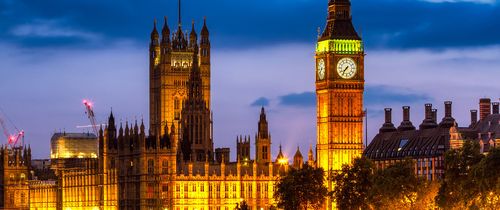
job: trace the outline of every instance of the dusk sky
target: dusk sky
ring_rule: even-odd
[[[105,122],[112,107],[118,121],[144,120],[148,124],[149,84],[148,44],[154,18],[158,19],[160,29],[163,24],[163,16],[168,16],[169,27],[174,30],[177,20],[177,0],[116,1],[102,0],[0,0],[0,115],[26,132],[26,143],[32,145],[34,158],[49,158],[51,136],[55,131],[85,132],[75,126],[89,124],[82,103],[83,98],[94,101],[98,122]],[[183,0],[182,15],[183,29],[190,30],[193,19],[199,32],[206,15],[212,43],[212,109],[214,116],[214,147],[230,147],[234,160],[236,135],[251,135],[253,144],[261,105],[267,108],[275,159],[280,142],[287,155],[292,156],[299,145],[305,157],[309,146],[316,143],[316,119],[314,50],[319,27],[325,27],[328,0]],[[494,0],[352,0],[353,21],[365,44],[366,59],[365,68],[366,79],[365,106],[368,110],[369,141],[377,132],[383,122],[383,107],[393,107],[394,124],[399,125],[401,118],[401,106],[408,105],[412,107],[412,122],[417,126],[423,121],[424,103],[433,103],[438,110],[438,121],[443,117],[444,101],[453,100],[453,114],[460,126],[468,126],[470,121],[469,109],[478,109],[479,98],[488,97],[498,102],[500,95],[500,3]],[[2,145],[7,141],[2,137]]]

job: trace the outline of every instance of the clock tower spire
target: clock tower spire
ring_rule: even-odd
[[[325,29],[319,36],[316,48],[316,85],[317,107],[317,166],[323,168],[329,177],[332,171],[340,171],[343,164],[351,164],[354,158],[361,156],[363,149],[363,104],[364,82],[364,49],[362,40],[356,31],[352,23],[351,8],[351,0],[329,0],[327,21]],[[335,205],[329,200],[326,209],[334,209]],[[329,181],[327,185],[329,190],[333,190],[333,183]]]

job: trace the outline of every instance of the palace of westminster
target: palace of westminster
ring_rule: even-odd
[[[158,31],[155,20],[149,47],[150,62],[149,71],[150,115],[149,130],[145,128],[144,122],[117,124],[112,112],[105,127],[101,127],[97,135],[86,133],[55,133],[51,140],[51,158],[44,160],[32,160],[30,146],[9,147],[4,145],[0,149],[0,209],[66,210],[109,210],[113,209],[140,210],[233,210],[239,202],[246,201],[253,210],[269,209],[277,203],[273,196],[277,180],[292,168],[300,168],[304,164],[330,171],[340,170],[343,164],[349,164],[355,158],[364,155],[374,160],[380,168],[409,157],[415,159],[415,173],[430,179],[439,179],[444,171],[442,162],[445,150],[460,147],[465,139],[478,140],[484,153],[491,147],[500,147],[499,104],[488,99],[481,99],[479,121],[475,110],[471,111],[471,125],[460,128],[452,116],[451,102],[445,102],[445,116],[441,123],[437,123],[437,110],[426,104],[426,117],[417,130],[410,120],[410,107],[403,107],[404,119],[397,129],[392,122],[391,109],[386,109],[386,120],[379,133],[365,150],[363,142],[363,127],[365,114],[363,106],[364,82],[364,45],[352,23],[350,0],[329,0],[328,5],[327,23],[316,44],[316,67],[313,72],[316,76],[317,118],[317,143],[314,151],[311,147],[306,161],[298,148],[291,165],[279,147],[278,157],[271,157],[272,143],[264,107],[260,111],[260,117],[251,153],[251,136],[241,136],[236,139],[236,160],[230,161],[230,148],[214,148],[211,105],[211,48],[208,28],[205,20],[199,36],[196,32],[194,22],[190,33],[184,33],[181,24],[180,9],[177,29],[171,32],[166,17],[162,30]],[[327,200],[324,209],[335,209],[334,201]],[[333,182],[327,182],[328,189],[333,190]]]

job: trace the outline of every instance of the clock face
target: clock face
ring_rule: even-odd
[[[317,66],[317,71],[318,77],[321,81],[322,80],[325,78],[325,64],[324,59],[319,59]]]
[[[353,59],[349,58],[343,58],[338,62],[337,67],[337,71],[339,75],[340,76],[345,79],[350,79],[354,77],[357,71],[357,67]]]

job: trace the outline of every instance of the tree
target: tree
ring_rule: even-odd
[[[322,168],[314,168],[306,164],[300,169],[292,169],[284,176],[279,179],[276,185],[276,190],[275,197],[278,207],[282,208],[286,210],[305,209],[311,208],[315,209],[319,209],[322,207],[323,203],[330,194],[324,183],[325,179],[325,173]]]
[[[246,201],[242,201],[241,203],[237,204],[236,208],[234,209],[237,210],[250,210],[250,208],[247,203]]]
[[[426,196],[429,192],[428,191],[433,186],[424,178],[418,177],[414,172],[414,161],[411,159],[406,159],[391,165],[384,169],[376,171],[373,180],[373,184],[369,199],[375,209],[429,209],[421,206],[426,206],[424,203],[429,200]]]
[[[338,209],[369,209],[369,196],[372,185],[373,178],[374,174],[374,166],[372,162],[368,159],[364,157],[354,159],[352,166],[348,165],[343,165],[341,171],[337,174],[333,175],[333,180],[335,183],[333,194],[334,199]]]
[[[469,178],[474,184],[477,188],[477,197],[475,201],[474,206],[482,209],[500,209],[500,149],[495,148],[490,150],[488,154],[476,165],[472,168],[470,173]]]
[[[478,187],[469,176],[473,167],[480,162],[483,156],[480,152],[480,148],[478,142],[466,141],[462,148],[450,150],[445,153],[445,170],[446,172],[437,196],[436,201],[439,207],[447,209],[460,208],[467,208],[471,205],[473,200],[477,197],[478,191]]]

